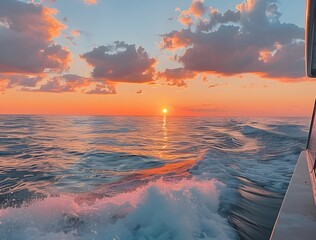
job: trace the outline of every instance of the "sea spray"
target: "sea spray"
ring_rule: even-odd
[[[220,191],[226,186],[215,179],[200,181],[194,179],[167,181],[161,179],[139,187],[132,191],[98,199],[84,201],[84,194],[70,195],[64,194],[57,197],[48,197],[44,199],[40,199],[16,208],[0,209],[0,235],[7,239],[104,239],[108,240],[117,239],[123,240],[140,239],[159,239],[163,240],[170,239],[178,240],[189,239],[235,239],[236,235],[234,230],[218,212]]]

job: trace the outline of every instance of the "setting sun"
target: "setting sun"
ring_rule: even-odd
[[[166,114],[168,111],[168,109],[167,108],[163,108],[162,112],[164,113],[162,114]]]

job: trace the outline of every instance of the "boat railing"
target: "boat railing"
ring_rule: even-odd
[[[308,138],[307,145],[306,149],[310,157],[313,168],[314,173],[316,176],[316,115],[316,99],[315,101],[314,108],[311,121],[309,134]]]

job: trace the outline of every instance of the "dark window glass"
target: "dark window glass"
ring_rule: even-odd
[[[314,169],[315,171],[316,163],[315,165],[316,155],[316,118],[315,114],[316,108],[316,101],[315,103],[314,110],[312,119],[310,131],[308,144],[307,148],[308,148],[313,160],[314,165]]]

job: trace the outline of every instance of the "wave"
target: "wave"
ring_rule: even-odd
[[[176,181],[168,181],[161,179],[140,187],[130,192],[122,193],[115,196],[98,199],[89,197],[84,194],[76,195],[63,195],[35,200],[18,208],[8,208],[0,210],[0,235],[7,239],[106,239],[118,239],[122,240],[143,239],[172,239],[176,240],[191,239],[236,239],[235,230],[228,224],[227,220],[218,213],[220,192],[226,186],[217,180],[199,181],[195,179],[184,179]]]
[[[262,136],[269,135],[275,137],[283,138],[300,139],[305,138],[307,133],[304,128],[304,126],[298,125],[292,125],[288,124],[282,125],[269,124],[264,126],[251,125],[245,124],[247,125],[242,126],[242,133],[247,136]]]
[[[118,117],[24,117],[0,116],[0,142],[3,146],[0,152],[0,172],[0,239],[141,239],[250,239],[263,240],[269,237],[277,214],[300,151],[304,148],[308,130],[306,120],[286,119],[266,119],[168,118],[164,125],[161,118]]]

